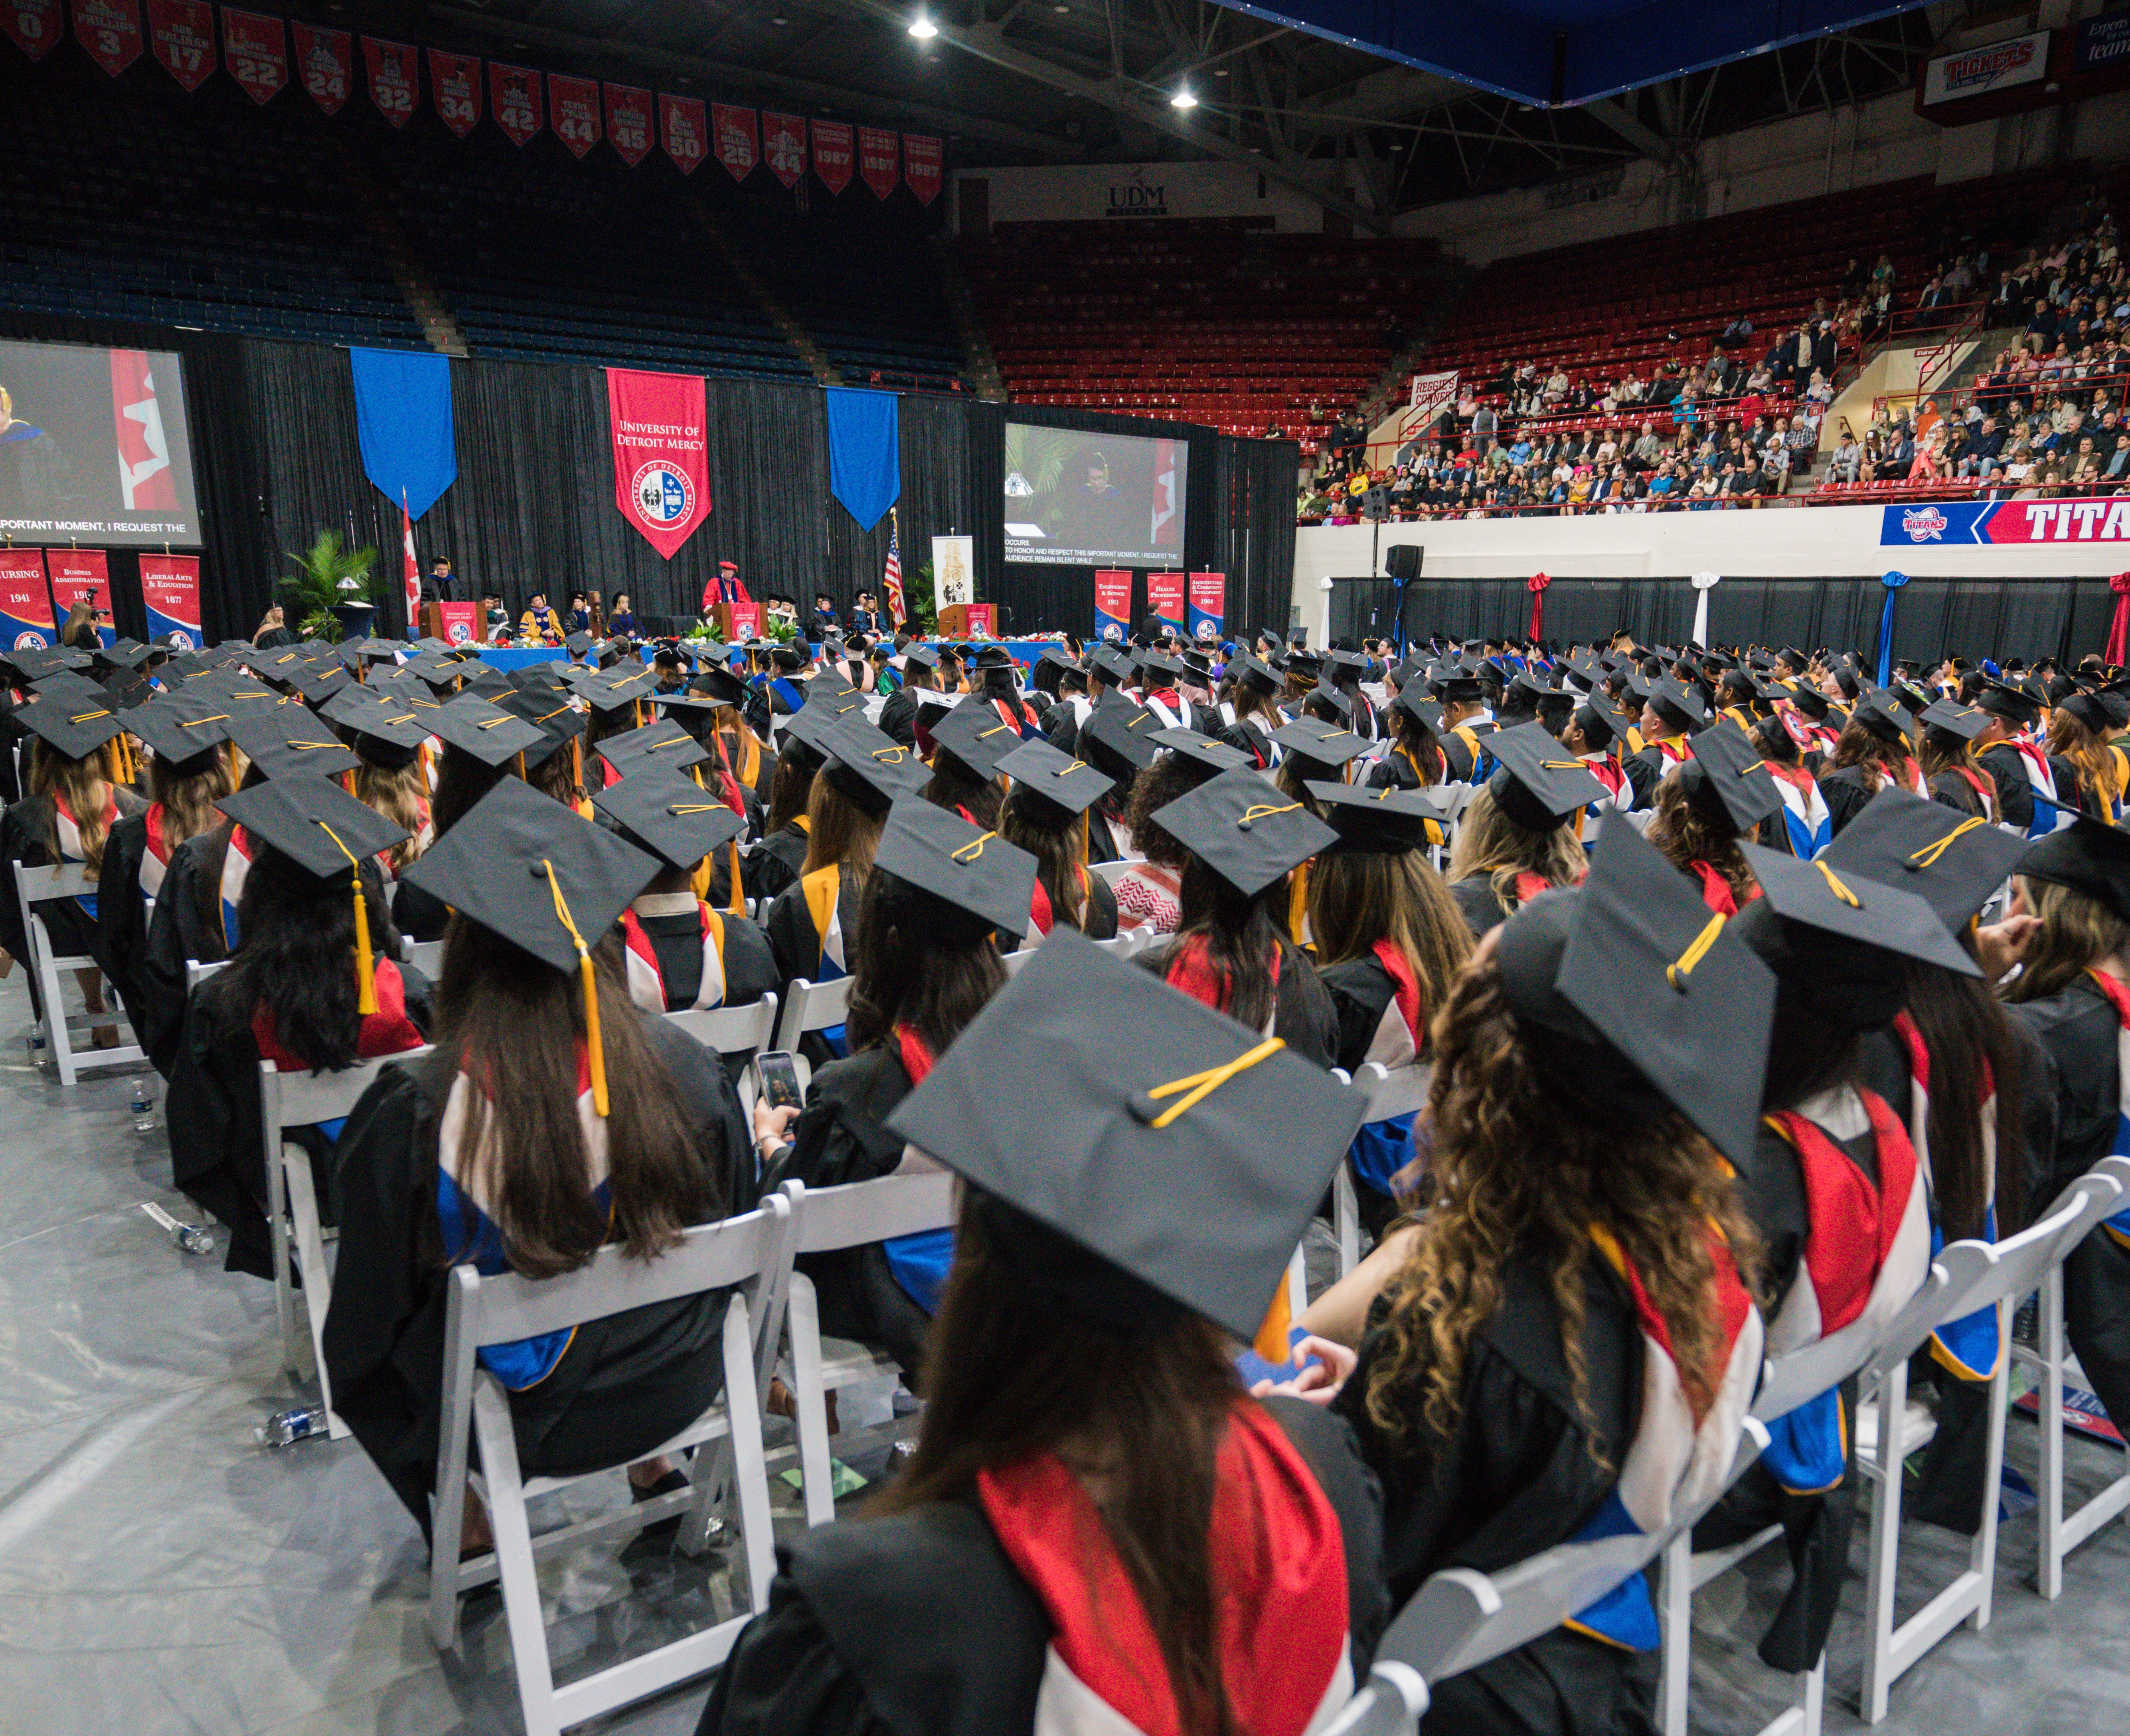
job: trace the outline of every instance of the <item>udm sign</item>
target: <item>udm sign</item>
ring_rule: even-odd
[[[1109,186],[1106,215],[1115,217],[1164,217],[1169,214],[1165,199],[1165,184],[1149,184],[1143,170],[1136,171],[1129,183]]]

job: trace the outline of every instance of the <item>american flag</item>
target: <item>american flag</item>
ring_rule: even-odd
[[[899,523],[891,508],[891,538],[884,567],[883,590],[891,624],[898,629],[904,624],[906,615],[899,555]]]

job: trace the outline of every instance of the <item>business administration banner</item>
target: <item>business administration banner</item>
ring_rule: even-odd
[[[223,59],[231,75],[257,104],[264,104],[279,93],[288,82],[288,41],[282,17],[222,7]]]
[[[116,643],[116,630],[110,624],[112,602],[109,583],[107,552],[101,549],[47,549],[45,556],[55,618],[62,621],[78,600],[86,600],[96,615],[98,634],[107,647]]]
[[[1179,634],[1184,631],[1186,622],[1186,574],[1177,571],[1149,572],[1146,576],[1149,609],[1150,613],[1172,630]]]
[[[352,38],[347,31],[319,28],[298,21],[291,21],[298,79],[319,108],[327,115],[336,114],[347,100],[352,81]]]
[[[606,371],[618,505],[623,517],[669,562],[708,515],[711,508],[707,478],[706,398],[704,377],[609,368]]]
[[[194,90],[216,71],[218,62],[213,7],[208,0],[146,0],[150,47],[155,59],[189,93]]]
[[[1880,541],[1883,546],[1974,545],[1999,546],[2061,543],[2086,544],[2130,543],[2130,496],[2067,500],[2019,500],[1990,502],[1954,502],[1884,507]]]
[[[1132,570],[1096,570],[1094,573],[1096,608],[1095,634],[1097,638],[1108,642],[1120,642],[1129,634],[1134,575]]]
[[[547,78],[551,128],[575,155],[580,160],[601,140],[602,132],[599,85],[596,81],[550,73]]]
[[[1202,571],[1188,575],[1188,626],[1194,640],[1216,641],[1222,636],[1225,618],[1225,573]]]
[[[57,637],[41,552],[36,548],[0,548],[0,646],[16,651],[55,645]]]
[[[142,553],[140,561],[141,583],[150,640],[160,640],[176,634],[179,649],[198,649],[203,643],[199,586],[200,560],[198,557]]]

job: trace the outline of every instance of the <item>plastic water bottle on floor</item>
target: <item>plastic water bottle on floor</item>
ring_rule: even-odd
[[[255,1439],[260,1445],[277,1448],[284,1447],[307,1438],[324,1435],[327,1431],[323,1411],[314,1408],[297,1408],[275,1413],[255,1430]]]
[[[212,1255],[215,1251],[216,1244],[212,1232],[203,1227],[180,1222],[152,1203],[143,1203],[141,1211],[169,1235],[174,1244],[186,1254],[198,1255]]]
[[[135,1131],[141,1135],[153,1132],[156,1126],[155,1098],[152,1087],[146,1078],[137,1078],[131,1082],[130,1106]]]

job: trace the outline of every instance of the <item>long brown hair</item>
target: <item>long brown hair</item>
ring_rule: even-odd
[[[356,799],[404,830],[409,835],[389,851],[391,866],[396,873],[418,859],[427,847],[420,835],[426,822],[423,809],[426,781],[418,759],[400,768],[383,768],[365,759],[356,770],[354,794]]]
[[[206,758],[206,769],[187,776],[177,776],[171,768],[175,763],[158,758],[150,763],[149,789],[151,801],[164,808],[164,839],[170,850],[190,838],[205,832],[218,822],[217,804],[235,789],[228,757],[218,750]]]
[[[852,1053],[886,1040],[897,1023],[911,1026],[937,1055],[943,1052],[1008,979],[1001,955],[989,936],[962,922],[941,922],[938,902],[899,876],[881,869],[869,878],[851,958],[852,983],[847,1031]]]
[[[1928,725],[1922,730],[1919,763],[1927,780],[1943,772],[1965,773],[1980,780],[1990,794],[1993,807],[1997,796],[1994,777],[1978,760],[1969,741],[1954,731]]]
[[[1209,1548],[1220,1448],[1234,1409],[1246,1403],[1220,1333],[1199,1316],[1181,1313],[1163,1326],[1134,1335],[1078,1318],[1032,1271],[1018,1244],[1027,1221],[1011,1208],[972,1188],[963,1193],[952,1268],[927,1346],[923,1429],[910,1466],[869,1510],[890,1514],[972,1498],[981,1473],[1053,1451],[1086,1480],[1106,1533],[1153,1628],[1186,1736],[1220,1736],[1234,1728],[1220,1669],[1216,1594]]]
[[[1907,1009],[1930,1059],[1933,1088],[1928,1094],[1927,1130],[1932,1187],[1940,1227],[1947,1242],[1982,1235],[1991,1178],[1986,1174],[1980,1084],[1986,1076],[1994,1090],[1994,1194],[1999,1236],[2014,1232],[2024,1222],[2021,1101],[2025,1085],[2025,1052],[2012,1031],[2003,1007],[1985,982],[1912,959],[1907,964]]]
[[[1451,885],[1485,874],[1499,902],[1510,906],[1518,877],[1525,872],[1538,873],[1554,888],[1578,883],[1587,868],[1588,857],[1566,821],[1545,832],[1532,831],[1516,824],[1507,815],[1488,787],[1476,789],[1462,817],[1453,844],[1447,880]]]
[[[807,800],[808,844],[801,873],[833,865],[842,868],[844,886],[859,886],[871,870],[874,855],[885,822],[885,816],[873,815],[838,790],[827,776],[816,776]]]
[[[762,830],[766,837],[788,828],[798,818],[807,814],[809,797],[819,765],[809,749],[788,741],[778,755],[772,772],[767,812]]]
[[[1757,882],[1740,848],[1739,834],[1727,825],[1717,822],[1685,791],[1681,765],[1667,771],[1657,787],[1654,817],[1646,833],[1648,839],[1681,874],[1692,874],[1692,863],[1703,861],[1718,872],[1741,906],[1757,891]]]
[[[610,939],[595,952],[597,999],[611,1112],[606,1121],[611,1212],[597,1203],[576,1099],[579,1054],[585,1037],[584,997],[577,973],[559,973],[501,937],[455,913],[448,926],[436,997],[437,1042],[479,1086],[470,1093],[455,1176],[462,1191],[483,1198],[512,1270],[540,1279],[583,1266],[604,1244],[618,1241],[632,1256],[649,1259],[674,1244],[685,1228],[724,1212],[719,1168],[697,1149],[669,1072],[656,1051],[619,972],[618,944]],[[477,1188],[474,1176],[486,1152],[494,1163]],[[446,1259],[466,1258],[466,1250],[444,1250]]]
[[[2081,784],[2081,806],[2105,819],[2111,814],[2109,798],[2114,787],[2114,774],[2109,750],[2104,740],[2066,706],[2059,706],[2052,712],[2047,732],[2047,753],[2066,759],[2076,768]]]
[[[1632,1121],[1590,1102],[1562,1070],[1545,1066],[1526,1045],[1492,958],[1465,972],[1435,1016],[1430,1038],[1435,1059],[1427,1113],[1433,1138],[1416,1205],[1425,1208],[1409,1260],[1387,1285],[1383,1353],[1373,1359],[1364,1399],[1372,1420],[1392,1438],[1411,1441],[1417,1428],[1438,1442],[1450,1438],[1458,1421],[1466,1354],[1473,1338],[1501,1306],[1507,1265],[1520,1256],[1549,1275],[1576,1408],[1587,1417],[1589,1373],[1583,1353],[1586,1268],[1593,1254],[1593,1227],[1613,1237],[1666,1327],[1681,1380],[1697,1411],[1707,1404],[1720,1372],[1718,1328],[1709,1294],[1717,1272],[1707,1234],[1712,1223],[1745,1275],[1757,1270],[1760,1242],[1736,1204],[1726,1165],[1675,1112]]]
[[[2040,918],[2042,925],[2031,945],[2020,972],[2003,984],[1999,991],[2006,1000],[2015,1003],[2033,1001],[2056,993],[2109,957],[2130,949],[2130,924],[2087,895],[2057,883],[2014,875],[2014,885],[2022,891],[2027,909]]]
[[[1274,1017],[1278,1005],[1278,969],[1287,968],[1285,927],[1288,892],[1285,875],[1253,896],[1240,892],[1195,856],[1187,856],[1179,882],[1180,926],[1158,956],[1158,973],[1164,975],[1196,941],[1205,943],[1206,965],[1222,986],[1222,998],[1216,1009],[1253,1029],[1263,1029]]]
[[[1855,766],[1863,769],[1868,790],[1875,794],[1886,777],[1890,775],[1898,786],[1905,774],[1905,750],[1888,743],[1858,721],[1851,720],[1843,727],[1828,758],[1829,768],[1838,770]]]
[[[1387,940],[1406,959],[1419,987],[1424,1015],[1442,1002],[1473,951],[1475,940],[1436,871],[1417,850],[1397,853],[1331,851],[1316,858],[1309,878],[1309,923],[1320,968],[1368,954],[1378,941]]]
[[[92,880],[100,873],[112,791],[105,750],[100,747],[83,758],[72,758],[40,739],[35,740],[30,782],[31,794],[51,796],[53,803],[44,811],[42,842],[51,864],[61,861],[57,824],[57,806],[63,801],[76,824],[85,872]]]
[[[1079,815],[1064,816],[1058,806],[1028,791],[1024,783],[1016,783],[1006,796],[997,824],[1000,837],[1034,855],[1038,866],[1038,880],[1051,905],[1054,922],[1084,930],[1090,895],[1081,878],[1085,858],[1083,825]]]

